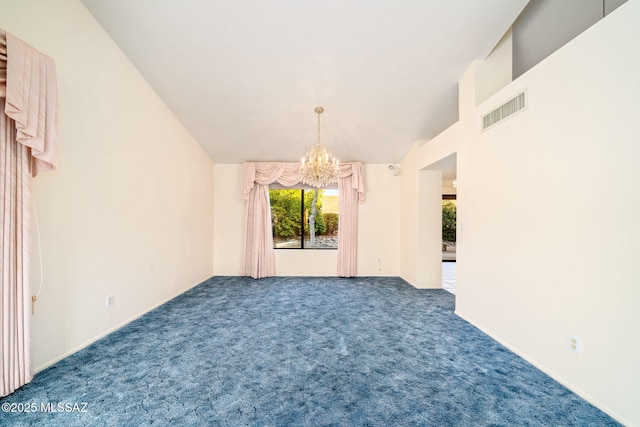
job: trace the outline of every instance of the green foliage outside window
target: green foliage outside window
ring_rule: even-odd
[[[442,203],[442,242],[456,242],[456,202],[452,200],[443,200]]]
[[[300,236],[301,232],[301,223],[300,219],[301,207],[301,190],[270,190],[270,196],[272,219],[275,235],[282,237],[289,237]]]

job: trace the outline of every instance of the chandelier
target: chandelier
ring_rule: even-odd
[[[325,110],[320,106],[315,108],[318,118],[318,141],[311,149],[301,161],[300,173],[302,178],[302,182],[313,187],[320,188],[328,185],[337,181],[339,173],[339,161],[335,159],[327,149],[320,143],[320,115]]]

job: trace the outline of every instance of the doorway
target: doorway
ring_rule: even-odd
[[[456,194],[443,194],[442,201],[442,288],[452,294],[456,294],[456,236],[457,224],[456,220],[457,216],[457,198]]]
[[[456,235],[457,225],[456,221],[457,211],[456,194],[443,194],[442,199],[442,262],[456,262]]]
[[[457,193],[457,153],[452,153],[420,170],[419,178],[418,209],[420,217],[425,219],[418,223],[418,258],[423,260],[419,274],[424,274],[423,287],[445,289],[452,293],[456,291],[456,265],[459,242],[455,235],[457,231],[456,227],[458,198]],[[443,219],[443,207],[446,207],[446,214]],[[443,234],[443,224],[447,233]]]
[[[453,153],[433,165],[442,171],[442,216],[441,220],[442,232],[442,279],[441,277],[442,288],[453,294],[456,294],[457,258],[457,208],[458,204],[457,185],[457,153]]]

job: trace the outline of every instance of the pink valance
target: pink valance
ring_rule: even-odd
[[[37,175],[38,171],[45,171],[54,170],[56,166],[56,146],[58,142],[57,107],[57,82],[54,61],[14,36],[6,32],[7,48],[7,72],[5,114],[14,120],[17,132],[16,138],[17,142],[31,149],[32,160],[31,164],[33,177]]]
[[[340,173],[339,178],[346,178],[350,176],[352,177],[351,182],[351,188],[357,193],[357,197],[358,201],[363,202],[365,199],[363,164],[360,162],[351,162],[351,163],[340,164]]]
[[[300,162],[245,162],[244,167],[242,199],[247,201],[250,193],[256,184],[267,185],[277,182],[282,185],[288,187],[294,186],[301,181],[301,176],[299,172]]]
[[[298,184],[301,180],[301,176],[299,172],[300,166],[300,162],[245,162],[244,167],[242,197],[243,200],[249,200],[249,195],[255,184],[268,185],[276,182],[286,187],[291,187]],[[352,182],[353,189],[357,191],[358,195],[358,200],[362,202],[365,198],[362,162],[349,162],[340,164],[340,178],[345,178],[353,175]]]

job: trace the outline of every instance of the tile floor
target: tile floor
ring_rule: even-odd
[[[456,292],[456,262],[442,262],[442,288],[453,294],[457,293]]]

